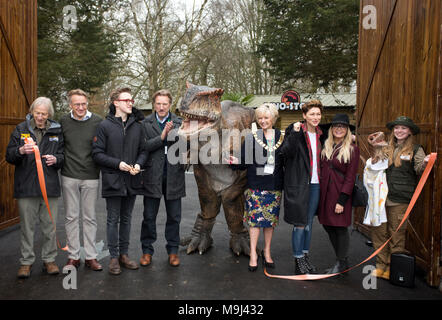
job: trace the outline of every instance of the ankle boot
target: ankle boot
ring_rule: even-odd
[[[342,259],[344,260],[337,260],[335,264],[332,268],[328,269],[326,269],[326,273],[329,274],[341,273],[342,272],[348,269],[348,260],[346,259]]]
[[[304,257],[300,258],[295,258],[295,273],[296,275],[309,274],[309,269]]]
[[[308,254],[304,254],[304,258],[308,268],[309,273],[312,274],[317,274],[317,270],[315,266],[311,263],[309,259],[309,255]]]

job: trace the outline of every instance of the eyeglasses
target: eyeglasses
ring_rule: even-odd
[[[81,106],[82,107],[87,107],[88,105],[87,101],[86,103],[76,103],[71,105],[76,108],[77,108]]]
[[[130,103],[134,104],[135,101],[132,99],[118,99],[114,101],[119,101],[123,102]]]
[[[336,128],[347,128],[348,126],[344,124],[335,124],[331,127]]]

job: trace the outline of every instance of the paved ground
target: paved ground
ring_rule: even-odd
[[[66,275],[48,276],[42,272],[42,263],[38,256],[41,250],[39,232],[37,232],[35,251],[38,257],[29,280],[17,280],[16,275],[19,265],[19,227],[15,226],[0,232],[0,299],[68,299],[82,300],[97,299],[102,300],[125,299],[202,300],[244,300],[343,299],[371,299],[375,300],[396,299],[417,299],[442,300],[442,293],[436,288],[431,288],[425,283],[423,274],[418,274],[415,287],[410,289],[395,286],[384,280],[378,280],[376,284],[377,288],[368,290],[363,287],[364,274],[362,265],[345,276],[315,281],[293,281],[267,278],[260,267],[256,273],[251,273],[247,270],[248,258],[244,256],[238,257],[232,254],[228,246],[229,236],[222,211],[213,230],[214,245],[205,255],[196,254],[186,255],[184,247],[180,250],[181,266],[177,268],[170,267],[167,262],[164,235],[165,211],[162,203],[158,220],[158,229],[159,239],[155,245],[156,252],[151,266],[134,271],[124,269],[120,276],[112,276],[107,272],[108,256],[100,259],[105,268],[104,272],[93,272],[81,266],[77,275],[77,290],[67,290],[63,289],[63,281]],[[276,265],[275,274],[293,275],[293,262],[290,243],[291,227],[282,220],[275,232],[273,243],[273,255]],[[332,248],[325,232],[315,219],[311,252],[312,260],[321,271],[334,263]],[[186,178],[188,196],[183,200],[183,217],[181,227],[181,236],[189,234],[199,208],[194,177],[189,173]],[[130,251],[130,256],[138,261],[141,253],[139,238],[142,215],[142,198],[138,196],[133,215]],[[351,234],[350,261],[352,265],[358,263],[370,255],[372,249],[365,244],[366,239],[356,231]],[[105,240],[105,224],[106,218],[104,202],[100,197],[97,210],[99,226],[97,241]],[[58,222],[58,235],[62,243],[65,244],[64,221],[64,213],[61,202]],[[56,262],[63,267],[68,255],[60,251]],[[365,265],[373,264],[372,260]]]

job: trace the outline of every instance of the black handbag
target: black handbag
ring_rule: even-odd
[[[368,204],[368,198],[369,196],[367,191],[363,183],[359,178],[357,174],[356,177],[352,195],[352,206],[355,207],[366,207]]]

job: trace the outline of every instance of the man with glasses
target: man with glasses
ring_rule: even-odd
[[[65,145],[65,162],[61,174],[62,188],[66,220],[65,224],[69,253],[67,265],[72,265],[77,268],[80,266],[80,211],[82,215],[84,249],[85,255],[85,265],[95,271],[101,271],[102,267],[97,260],[97,251],[95,245],[97,226],[95,207],[98,193],[99,181],[99,169],[92,159],[92,141],[99,123],[103,121],[101,117],[88,111],[88,96],[82,89],[76,89],[69,92],[68,97],[70,112],[61,118],[61,122]]]
[[[131,217],[136,197],[137,187],[140,183],[136,178],[145,162],[147,157],[144,150],[146,141],[141,122],[144,118],[143,113],[132,106],[134,102],[129,87],[113,90],[110,97],[109,113],[104,121],[99,124],[93,143],[93,159],[100,167],[102,175],[102,197],[106,199],[107,219],[107,240],[110,256],[109,273],[118,276],[121,272],[120,264],[127,269],[134,270],[138,269],[137,263],[129,259],[128,252],[130,239]]]

